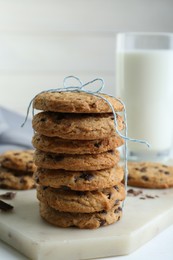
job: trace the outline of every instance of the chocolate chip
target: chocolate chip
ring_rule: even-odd
[[[143,167],[139,170],[142,172],[146,172],[147,171],[147,167]]]
[[[62,155],[57,155],[59,156],[54,156],[54,159],[57,161],[55,162],[60,161],[64,160],[64,156]]]
[[[91,105],[90,103],[90,107],[95,108],[97,107],[96,103],[92,103]]]
[[[122,211],[118,209],[120,208],[118,208],[114,210],[115,215],[116,214],[120,212],[118,211]]]
[[[19,155],[19,153],[14,153],[15,156]]]
[[[141,175],[141,179],[145,181],[149,181],[149,178],[147,176],[143,175],[142,177]]]
[[[139,169],[140,168],[136,168],[134,169],[138,171]]]
[[[121,217],[119,215],[117,221],[119,221]]]
[[[119,193],[119,187],[116,185],[115,184],[114,189],[116,189]]]
[[[169,175],[171,173],[168,171],[164,171],[164,174]]]
[[[164,171],[160,169],[159,172],[163,172]]]
[[[61,161],[65,158],[64,157],[63,155],[58,155],[48,154],[47,156],[49,159],[56,160],[57,163],[57,161]]]
[[[83,173],[78,177],[87,181],[88,181],[92,180],[94,176],[92,176],[94,175],[88,172],[85,172]]]
[[[45,190],[49,187],[46,186],[42,186],[42,189]]]
[[[42,122],[44,122],[48,119],[44,118],[41,118],[40,121]]]
[[[100,226],[102,226],[107,222],[105,220],[100,220]]]
[[[104,214],[108,213],[107,212],[106,210],[103,210],[99,213]]]
[[[5,201],[0,200],[0,210],[7,212],[7,211],[11,211],[13,208],[13,206],[4,202]]]
[[[116,201],[115,199],[115,204],[113,205],[118,205],[119,203],[119,199],[117,199]]]
[[[120,207],[117,208],[119,209],[117,210],[122,211],[122,208]]]
[[[84,196],[85,194],[85,192],[81,191],[76,191],[77,196]]]
[[[138,196],[138,195],[143,193],[142,190],[139,190],[129,189],[127,192],[128,195]]]
[[[9,163],[11,160],[7,158],[3,159],[2,163]]]
[[[96,143],[93,145],[97,148],[99,148],[101,145],[101,141]]]
[[[39,177],[35,177],[35,181],[38,185],[40,181],[39,182]]]
[[[61,120],[65,118],[64,114],[59,113],[59,114],[56,115],[55,120],[57,121]]]
[[[20,180],[21,185],[22,184],[26,184],[28,182],[22,177]]]
[[[146,195],[146,198],[153,199],[156,197],[150,195]]]
[[[16,195],[16,193],[14,192],[7,192],[5,193],[0,195],[0,198],[6,200],[12,200]]]
[[[107,196],[108,199],[110,199],[112,194],[110,193],[108,193]]]
[[[60,188],[63,190],[67,190],[65,191],[71,190],[70,187],[62,185]]]
[[[163,164],[162,167],[163,167],[167,168],[168,166]]]
[[[110,150],[107,152],[113,155],[115,154],[114,150]]]

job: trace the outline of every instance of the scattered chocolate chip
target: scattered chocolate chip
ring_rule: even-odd
[[[0,201],[0,210],[3,211],[8,212],[6,211],[11,211],[13,208],[13,206],[1,200]]]
[[[92,176],[94,175],[88,172],[85,172],[83,173],[78,177],[87,181],[91,181],[89,180],[93,179],[94,176]]]
[[[0,199],[9,200],[11,200],[15,198],[16,194],[15,192],[7,192],[3,194],[0,194]]]
[[[156,197],[150,195],[146,195],[146,198],[153,199]]]
[[[129,195],[137,196],[143,193],[142,190],[139,190],[129,189],[127,192],[128,196]]]
[[[150,179],[146,176],[144,175],[140,177],[142,178],[141,179],[145,181],[148,181]]]
[[[147,198],[143,197],[138,198],[144,200]]]

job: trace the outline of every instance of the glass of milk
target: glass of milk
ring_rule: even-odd
[[[171,148],[173,147],[173,34],[165,33],[121,33],[117,35],[116,50],[116,94],[123,100],[126,105],[128,124],[128,137],[147,140],[151,144],[151,149],[142,144],[134,143],[130,141],[128,142],[129,160],[136,160],[140,161],[144,160],[155,161],[162,161],[170,157]]]

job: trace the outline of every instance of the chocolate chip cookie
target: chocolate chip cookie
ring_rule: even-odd
[[[23,190],[31,189],[35,187],[35,184],[34,179],[31,172],[26,172],[0,167],[0,188],[5,189]]]
[[[105,152],[109,150],[112,150],[124,144],[124,140],[117,134],[114,135],[105,139],[91,140],[69,140],[63,139],[56,137],[49,137],[36,133],[33,138],[32,142],[34,147],[40,150],[47,152],[69,154],[92,154],[101,153]]]
[[[122,209],[120,205],[117,205],[108,211],[102,210],[104,211],[92,213],[75,213],[61,212],[54,209],[50,207],[46,204],[41,202],[40,205],[40,213],[41,217],[47,221],[47,222],[56,226],[65,228],[70,227],[75,227],[73,226],[83,229],[93,229],[98,228],[102,226],[106,226],[114,223],[120,220],[122,215]]]
[[[95,171],[72,171],[58,170],[38,168],[34,175],[35,177],[36,183],[37,183],[43,186],[47,186],[55,188],[59,188],[63,187],[67,189],[82,191],[102,189],[111,187],[117,185],[122,181],[124,176],[124,172],[123,168],[119,167],[113,167],[113,168]]]
[[[58,112],[75,113],[109,113],[113,111],[111,109],[107,102],[101,98],[87,93],[79,92],[56,92],[52,93],[48,92],[50,93],[44,93],[38,94],[35,98],[33,103],[33,107],[39,110]],[[121,111],[124,109],[122,104],[116,99],[107,95],[103,94],[99,94],[108,100],[112,105],[113,106],[115,111]]]
[[[0,155],[0,164],[4,167],[9,169],[20,170],[20,171],[33,172],[35,169],[36,168],[33,162],[33,158],[34,150],[25,150],[19,151],[15,150],[17,151],[8,151]]]
[[[70,190],[56,189],[48,187],[37,185],[37,197],[39,201],[46,203],[51,207],[57,210],[65,212],[83,213],[87,213],[98,212],[104,210],[109,210],[115,205],[121,201],[125,199],[125,189],[123,183],[110,188],[94,191],[74,191]]]
[[[105,169],[113,167],[119,162],[120,158],[119,153],[117,150],[113,150],[106,152],[98,154],[77,155],[63,154],[48,153],[38,150],[36,150],[34,156],[34,161],[36,165],[37,166],[41,168],[52,169],[62,169],[72,171],[79,171],[98,170]]]
[[[139,187],[150,188],[156,189],[173,187],[173,166],[166,165],[166,164],[147,162],[142,162],[138,163],[129,163],[128,166],[129,175],[128,176],[128,185]]]
[[[33,126],[34,130],[40,134],[51,137],[54,136],[64,139],[81,140],[91,140],[104,139],[114,135],[115,133],[114,117],[110,114],[69,114],[49,112],[42,112],[35,115],[33,119]],[[120,115],[117,115],[117,119],[118,129],[121,130],[124,128],[124,124],[123,119]]]

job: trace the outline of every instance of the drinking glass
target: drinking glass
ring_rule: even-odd
[[[128,136],[137,139],[144,139],[150,143],[151,148],[149,148],[145,145],[128,141],[128,147],[129,152],[128,154],[129,160],[142,161],[142,160],[155,161],[162,161],[169,159],[172,145],[173,135],[173,34],[169,33],[121,33],[117,35],[116,48],[116,92],[126,105],[128,124]]]

